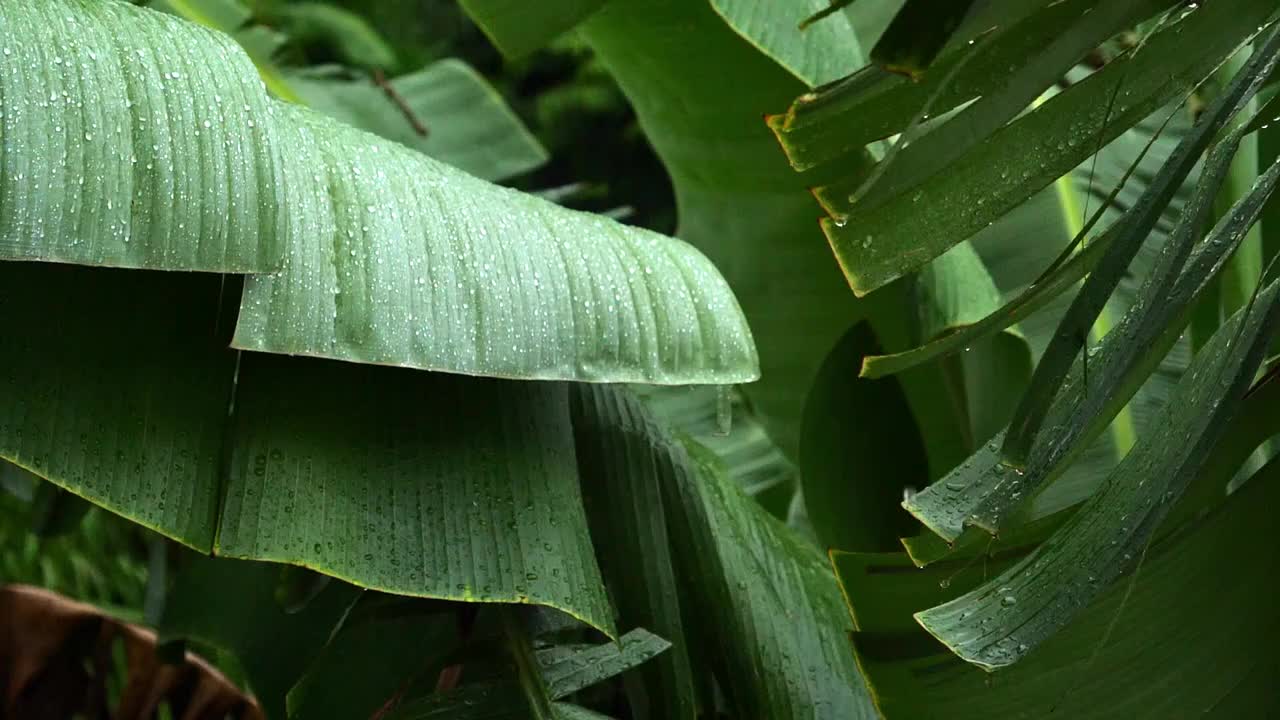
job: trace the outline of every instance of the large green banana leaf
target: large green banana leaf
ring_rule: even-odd
[[[251,63],[229,39],[163,14],[119,2],[37,0],[0,7],[4,128],[0,257],[131,267],[259,273],[247,282],[236,343],[245,348],[503,377],[684,383],[742,382],[757,375],[751,336],[726,285],[702,255],[681,243],[488,184],[407,149],[267,97]]]
[[[599,510],[613,520],[619,548],[625,548],[627,565],[651,600],[679,607],[689,651],[709,663],[737,716],[770,719],[874,717],[868,697],[839,628],[848,625],[837,589],[819,554],[751,500],[726,475],[714,456],[696,443],[673,438],[657,425],[638,399],[613,387],[575,385],[575,421],[583,439],[583,472],[596,475],[596,480],[632,488],[632,508],[620,503]],[[659,564],[663,554],[652,552],[663,542],[671,542],[671,565]],[[674,589],[668,577],[673,565],[676,581]]]
[[[234,310],[233,282],[222,288],[216,276],[128,272],[44,264],[0,263],[0,311],[9,320],[0,390],[0,455],[95,503],[206,553],[303,565],[366,587],[402,594],[481,602],[529,602],[556,606],[612,634],[613,622],[593,553],[579,491],[566,390],[561,384],[514,382],[228,351],[225,339]]]
[[[669,653],[640,669],[651,714],[658,718],[696,718],[698,708],[697,683],[691,658],[704,654],[694,642],[695,626],[686,627],[682,614],[682,595],[676,572],[676,554],[667,525],[662,488],[656,478],[666,459],[652,444],[652,438],[644,433],[646,418],[624,391],[596,392],[574,390],[570,396],[580,471],[587,481],[582,488],[594,544],[599,550],[601,569],[612,592],[622,625],[648,627],[674,644]],[[632,697],[632,707],[637,713],[645,704],[641,698]]]

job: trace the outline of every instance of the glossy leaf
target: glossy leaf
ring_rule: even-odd
[[[322,180],[298,199],[298,222],[283,273],[248,277],[234,344],[240,348],[472,374],[530,379],[627,380],[669,384],[747,381],[755,376],[755,351],[734,299],[713,268],[691,247],[596,216],[567,210],[528,195],[483,183],[414,152],[302,109],[281,107],[300,165],[314,169]]]
[[[1264,716],[1274,711],[1276,699],[1269,683],[1243,682],[1280,635],[1280,628],[1267,619],[1268,583],[1280,565],[1280,558],[1269,543],[1261,542],[1257,551],[1244,554],[1222,551],[1245,538],[1265,538],[1270,531],[1269,508],[1274,507],[1280,487],[1280,465],[1274,462],[1231,497],[1223,498],[1220,487],[1207,512],[1205,506],[1151,544],[1137,576],[1113,586],[1069,625],[1020,662],[989,675],[958,659],[915,625],[909,614],[931,601],[941,579],[952,578],[953,588],[962,587],[966,576],[974,574],[981,580],[981,561],[955,577],[955,570],[912,571],[891,556],[875,560],[881,564],[861,587],[874,588],[881,601],[861,614],[870,621],[853,639],[860,665],[876,690],[877,707],[886,718],[948,717],[963,720],[997,717],[1032,720],[1049,714],[1088,719],[1175,715],[1225,705],[1228,697],[1239,703],[1235,715],[1208,715],[1214,717]],[[850,595],[856,613],[868,594]]]
[[[1280,33],[1273,32],[1270,39],[1254,56],[1229,87],[1199,119],[1166,162],[1132,210],[1123,219],[1121,233],[1092,272],[1060,323],[1033,376],[1031,385],[1013,417],[1002,450],[1005,459],[1016,468],[1025,466],[1033,443],[1051,402],[1084,342],[1083,335],[1094,322],[1173,195],[1216,135],[1238,113],[1243,110],[1280,59]],[[1192,240],[1207,217],[1208,203],[1206,199],[1200,203],[1205,209],[1170,246],[1168,263],[1157,274],[1175,273],[1189,252]],[[1226,148],[1221,158],[1213,157],[1208,161],[1221,169],[1213,178],[1209,193],[1215,195],[1239,141],[1237,136]]]
[[[1115,580],[1132,571],[1148,548],[1151,535],[1200,468],[1248,388],[1280,318],[1280,285],[1273,285],[1221,329],[1197,357],[1167,405],[1165,432],[1143,439],[1110,476],[1099,493],[1030,556],[980,588],[950,602],[916,614],[922,625],[962,658],[989,670],[1015,663],[1066,624]]]
[[[847,180],[821,188],[816,194],[834,216],[823,221],[823,227],[855,292],[863,295],[912,270],[981,229],[1066,172],[1125,129],[1187,91],[1251,36],[1273,8],[1267,3],[1244,2],[1228,8],[1206,4],[1169,27],[1154,34],[1140,51],[1118,60],[988,136],[942,172],[872,205],[849,206],[849,198],[862,183],[861,176],[849,175]],[[1184,37],[1206,38],[1189,52]],[[914,198],[927,195],[934,201],[917,205]]]
[[[935,117],[1002,86],[1011,67],[1015,68],[1061,35],[1063,26],[1100,4],[1099,0],[1069,0],[1058,3],[999,3],[998,11],[992,13],[998,31],[978,48],[975,44],[979,34],[989,31],[993,23],[975,24],[968,32],[958,33],[954,44],[916,83],[872,64],[839,81],[793,101],[786,113],[770,117],[768,121],[796,170],[805,170],[821,165],[845,163],[851,153],[860,153],[865,145],[903,131],[928,103]],[[1126,20],[1129,25],[1171,4],[1174,0],[1152,0],[1148,2],[1126,3],[1130,13]]]
[[[1140,294],[1140,303],[1124,317],[1100,350],[1082,400],[1051,436],[1037,449],[1036,470],[1023,482],[1021,492],[1028,497],[1038,491],[1035,479],[1046,474],[1041,468],[1060,462],[1063,454],[1078,439],[1079,429],[1111,420],[1119,406],[1133,394],[1159,361],[1161,349],[1166,349],[1186,325],[1197,299],[1222,271],[1239,248],[1280,179],[1280,164],[1276,164],[1249,194],[1242,199],[1195,251],[1190,249],[1194,239],[1178,231],[1166,246]],[[996,532],[1021,503],[997,490],[974,511],[973,523]],[[1185,211],[1193,224],[1201,225],[1212,202],[1212,189],[1209,197],[1197,197]],[[1205,177],[1212,177],[1211,187],[1222,180],[1213,167],[1215,157],[1206,162]],[[1181,275],[1177,275],[1176,264],[1188,251],[1193,253]],[[1227,162],[1222,162],[1220,172],[1225,172]],[[1226,147],[1228,154],[1236,148]]]

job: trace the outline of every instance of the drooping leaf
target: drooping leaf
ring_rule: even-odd
[[[0,192],[0,259],[35,259],[111,266],[231,272],[272,272],[281,268],[291,222],[277,195],[298,181],[283,157],[272,102],[261,89],[243,81],[257,76],[253,67],[232,40],[169,16],[123,3],[38,0],[0,6],[0,95],[3,99]]]
[[[623,627],[636,626],[651,629],[674,646],[669,651],[638,669],[654,716],[677,720],[695,717],[697,712],[690,637],[684,626],[680,587],[677,580],[670,537],[658,469],[667,459],[661,447],[655,447],[643,431],[648,421],[636,403],[628,402],[621,392],[601,392],[577,386],[570,392],[579,471],[584,480],[583,495],[595,547]],[[609,420],[634,431],[621,433]]]
[[[747,381],[755,376],[755,352],[734,300],[714,269],[691,247],[599,217],[567,210],[527,195],[483,183],[400,146],[387,143],[299,108],[280,108],[290,118],[301,164],[322,173],[322,181],[310,189],[283,273],[248,277],[234,345],[244,349],[322,356],[355,361],[527,379],[627,380],[669,384]]]
[[[5,64],[3,257],[178,269],[284,272],[254,275],[246,288],[236,343],[250,349],[506,377],[673,383],[747,381],[757,374],[750,334],[730,293],[712,266],[687,245],[485,183],[404,148],[267,97],[250,65],[228,41],[159,13],[118,2],[38,0],[5,7],[0,48],[8,47],[25,61]],[[74,48],[64,59],[47,48]]]
[[[1013,664],[1064,626],[1114,581],[1135,569],[1148,548],[1153,533],[1201,467],[1245,393],[1280,321],[1280,284],[1273,284],[1222,328],[1196,358],[1167,405],[1165,431],[1142,440],[1109,477],[1102,489],[1034,553],[980,588],[947,603],[916,614],[921,624],[965,660],[989,670]]]
[[[308,106],[337,119],[412,148],[483,179],[497,181],[536,168],[547,160],[547,153],[494,90],[474,69],[459,60],[447,59],[387,82],[426,131],[425,137],[383,89],[366,79],[352,80],[297,73],[287,76],[292,88]]]
[[[579,492],[566,389],[558,384],[509,382],[247,353],[239,363],[217,332],[219,283],[216,277],[132,273],[41,264],[0,263],[5,292],[0,309],[10,320],[0,384],[0,455],[106,508],[206,553],[299,564],[367,587],[409,595],[484,602],[527,602],[557,606],[610,633],[611,615],[598,575]],[[237,378],[231,417],[232,379]]]
[[[1059,463],[1085,427],[1104,424],[1114,416],[1118,407],[1134,393],[1160,361],[1161,351],[1170,347],[1184,328],[1197,301],[1238,250],[1280,178],[1280,162],[1227,215],[1196,251],[1191,251],[1192,239],[1177,231],[1167,244],[1140,293],[1139,302],[1122,320],[1100,350],[1081,402],[1065,418],[1057,415],[1056,431],[1036,448],[1035,471],[1025,478],[1021,491],[1028,498],[1038,492],[1037,480],[1049,474],[1043,469]],[[974,510],[972,523],[996,532],[1020,504],[1011,494],[1005,495],[997,489]],[[1185,211],[1189,221],[1198,225],[1209,213],[1195,201],[1212,205],[1212,196],[1195,198]],[[1211,186],[1222,179],[1213,169],[1214,156],[1206,164],[1205,174]],[[1188,252],[1194,252],[1182,274],[1178,276],[1176,264]],[[1223,172],[1228,163],[1221,162]]]
[[[594,415],[594,426],[616,438],[616,448],[626,449],[632,437],[653,447],[652,463],[629,463],[629,455],[615,451],[610,459],[620,472],[655,475],[662,494],[682,594],[680,601],[687,622],[685,631],[706,653],[730,701],[740,714],[781,718],[804,717],[837,718],[870,717],[871,708],[840,632],[844,611],[831,576],[818,554],[746,497],[723,473],[711,454],[695,444],[683,444],[664,435],[647,416],[638,400],[610,388],[591,386],[582,388],[596,396],[615,395],[583,406]]]
[[[831,557],[857,625],[880,631],[920,631],[919,625],[909,613],[951,600],[1020,559],[1055,532],[1079,507],[1071,507],[1016,527],[995,537],[974,530],[959,538],[954,547],[946,548],[933,533],[902,540],[908,555],[897,553],[831,552]],[[1280,376],[1272,373],[1249,390],[1222,437],[1178,503],[1173,506],[1152,543],[1157,543],[1220,501],[1234,475],[1267,439],[1280,431],[1280,418],[1271,411],[1280,395]],[[909,563],[929,571],[920,573],[907,572]],[[885,580],[889,572],[902,580]]]
[[[550,696],[557,699],[562,698],[640,665],[651,662],[653,658],[661,655],[671,647],[671,643],[641,628],[637,628],[620,637],[618,642],[583,647],[573,646],[558,646],[534,651]]]

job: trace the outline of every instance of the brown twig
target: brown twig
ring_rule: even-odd
[[[380,88],[397,106],[417,134],[425,139],[430,132],[427,127],[389,81],[381,69],[374,69],[373,74],[373,83]]]

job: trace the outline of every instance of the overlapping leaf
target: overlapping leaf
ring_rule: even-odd
[[[1151,36],[1146,44],[1016,120],[995,130],[941,171],[923,171],[918,179],[912,167],[890,166],[881,180],[869,190],[863,189],[864,174],[851,172],[816,193],[833,216],[822,224],[855,292],[867,293],[910,271],[981,229],[1066,172],[1125,129],[1173,99],[1181,97],[1257,31],[1274,8],[1267,2],[1245,2],[1227,8],[1204,5]],[[1190,34],[1207,39],[1189,52],[1183,38]],[[900,174],[910,181],[895,189],[893,178]],[[921,154],[922,168],[932,167],[932,156]],[[870,193],[854,204],[850,196]],[[876,188],[886,182],[884,196]],[[916,203],[927,195],[932,201]],[[944,122],[935,133],[951,124]]]
[[[1221,268],[1257,216],[1274,187],[1275,175],[1244,198],[1203,244],[1195,245],[1239,138],[1238,132],[1212,154],[1195,199],[1187,208],[1170,240],[1161,248],[1134,302],[1113,334],[1089,354],[1092,378],[1086,383],[1084,363],[1072,369],[1069,382],[1055,398],[1047,423],[1060,430],[1045,435],[1035,446],[1032,461],[1021,475],[1007,468],[1000,457],[999,446],[985,448],[943,481],[912,499],[907,508],[943,537],[953,541],[967,524],[976,522],[993,530],[1003,525],[1008,512],[1029,500],[1058,475],[1115,416],[1157,366],[1164,355],[1176,343],[1189,318],[1195,300]],[[1193,253],[1186,270],[1180,274],[1187,253]]]
[[[1095,321],[1174,194],[1215,137],[1250,101],[1280,59],[1280,34],[1274,32],[1225,91],[1197,121],[1169,158],[1130,212],[1124,216],[1118,237],[1105,253],[1066,312],[1035,371],[1031,384],[1013,417],[1001,452],[1009,464],[1023,468],[1053,399],[1084,342],[1084,333]],[[1173,282],[1202,226],[1209,216],[1210,198],[1217,192],[1241,137],[1238,132],[1218,146],[1220,151],[1206,160],[1211,170],[1201,179],[1206,191],[1199,194],[1188,217],[1153,271],[1149,287],[1144,289],[1144,300],[1172,288]],[[1241,228],[1243,234],[1256,217],[1256,212]],[[1159,317],[1154,309],[1144,314],[1146,318]],[[1192,281],[1189,289],[1195,289],[1200,283]],[[1270,191],[1260,194],[1264,200]]]
[[[482,179],[497,181],[532,169],[547,161],[547,152],[503,102],[501,96],[472,68],[459,60],[447,59],[387,82],[406,106],[401,108],[387,96],[387,92],[367,80],[331,77],[318,73],[288,75],[292,89],[309,107],[352,125],[413,148]],[[424,137],[405,114],[409,111],[426,132]]]
[[[646,433],[647,422],[638,405],[621,393],[576,389],[570,394],[580,473],[585,479],[583,493],[594,544],[599,550],[601,569],[612,590],[623,626],[648,627],[674,645],[667,653],[639,670],[654,715],[676,719],[696,717],[698,703],[691,658],[699,649],[689,641],[694,637],[692,627],[686,630],[674,556],[679,551],[673,547],[667,525],[667,514],[658,475],[669,461],[661,447],[655,447]]]
[[[712,6],[735,31],[807,85],[815,86],[836,80],[856,70],[864,54],[860,48],[853,18],[839,14],[830,17],[824,22],[799,31],[800,24],[807,18],[827,5],[826,0],[785,0],[777,2],[759,3],[748,0],[709,0]]]
[[[1165,415],[1165,431],[1142,440],[1110,476],[1102,489],[1034,553],[980,588],[943,605],[918,613],[921,624],[964,659],[988,669],[1013,664],[1067,623],[1116,579],[1134,570],[1171,503],[1178,499],[1204,462],[1245,393],[1280,321],[1280,286],[1275,283],[1225,325],[1197,357],[1169,401]]]
[[[607,387],[585,387],[579,424],[590,423],[591,432],[615,438],[599,461],[613,473],[629,474],[635,481],[659,486],[673,548],[673,557],[682,592],[678,602],[687,620],[685,634],[692,638],[715,670],[733,706],[742,714],[784,718],[800,717],[841,718],[871,717],[869,702],[841,634],[832,630],[841,626],[841,604],[830,575],[819,556],[745,496],[724,475],[711,455],[694,444],[684,445],[668,437],[650,420],[637,400]],[[630,448],[648,451],[638,457]]]
[[[876,690],[877,709],[887,718],[1041,718],[1049,714],[1090,719],[1181,715],[1193,709],[1213,717],[1267,716],[1275,711],[1276,697],[1269,683],[1258,683],[1251,673],[1280,634],[1267,609],[1269,584],[1280,560],[1270,543],[1261,542],[1249,553],[1222,552],[1243,538],[1264,538],[1270,529],[1269,513],[1280,490],[1280,464],[1272,463],[1231,497],[1223,498],[1221,484],[1209,503],[1198,503],[1185,524],[1172,528],[1151,544],[1138,576],[1111,587],[1079,617],[1019,663],[989,675],[956,657],[916,625],[910,613],[982,580],[983,562],[972,562],[967,568],[939,566],[917,571],[899,554],[837,560],[859,592],[849,594],[855,614],[863,620],[853,638],[860,666]],[[992,559],[987,571],[1000,572],[1000,560]],[[1274,681],[1273,673],[1255,672]]]
[[[250,354],[240,360],[224,346],[230,307],[219,314],[219,279],[3,262],[3,315],[11,319],[0,382],[0,455],[115,512],[204,552],[304,565],[367,587],[403,594],[484,602],[529,602],[556,605],[610,633],[612,616],[599,579],[579,493],[566,392],[562,385],[459,378],[455,376]]]
[[[746,381],[757,374],[750,335],[728,289],[710,264],[689,246],[485,183],[421,155],[267,97],[250,63],[229,40],[165,15],[118,2],[41,0],[4,6],[0,51],[9,50],[4,62],[3,257],[151,268],[257,272],[246,289],[237,344],[252,349],[505,377],[644,381],[666,383]]]
[[[1006,82],[1007,72],[1060,36],[1063,26],[1099,4],[1099,0],[1073,0],[1050,4],[1015,2],[990,3],[982,22],[974,22],[961,29],[933,67],[915,82],[871,64],[846,78],[797,99],[785,113],[768,119],[796,170],[843,162],[868,144],[903,131],[928,103],[930,115],[939,116],[974,98],[991,93]],[[1155,0],[1127,4],[1131,23],[1172,4],[1172,0]],[[969,42],[989,32],[994,25],[1000,31],[988,40],[976,57],[966,58],[974,48]]]

